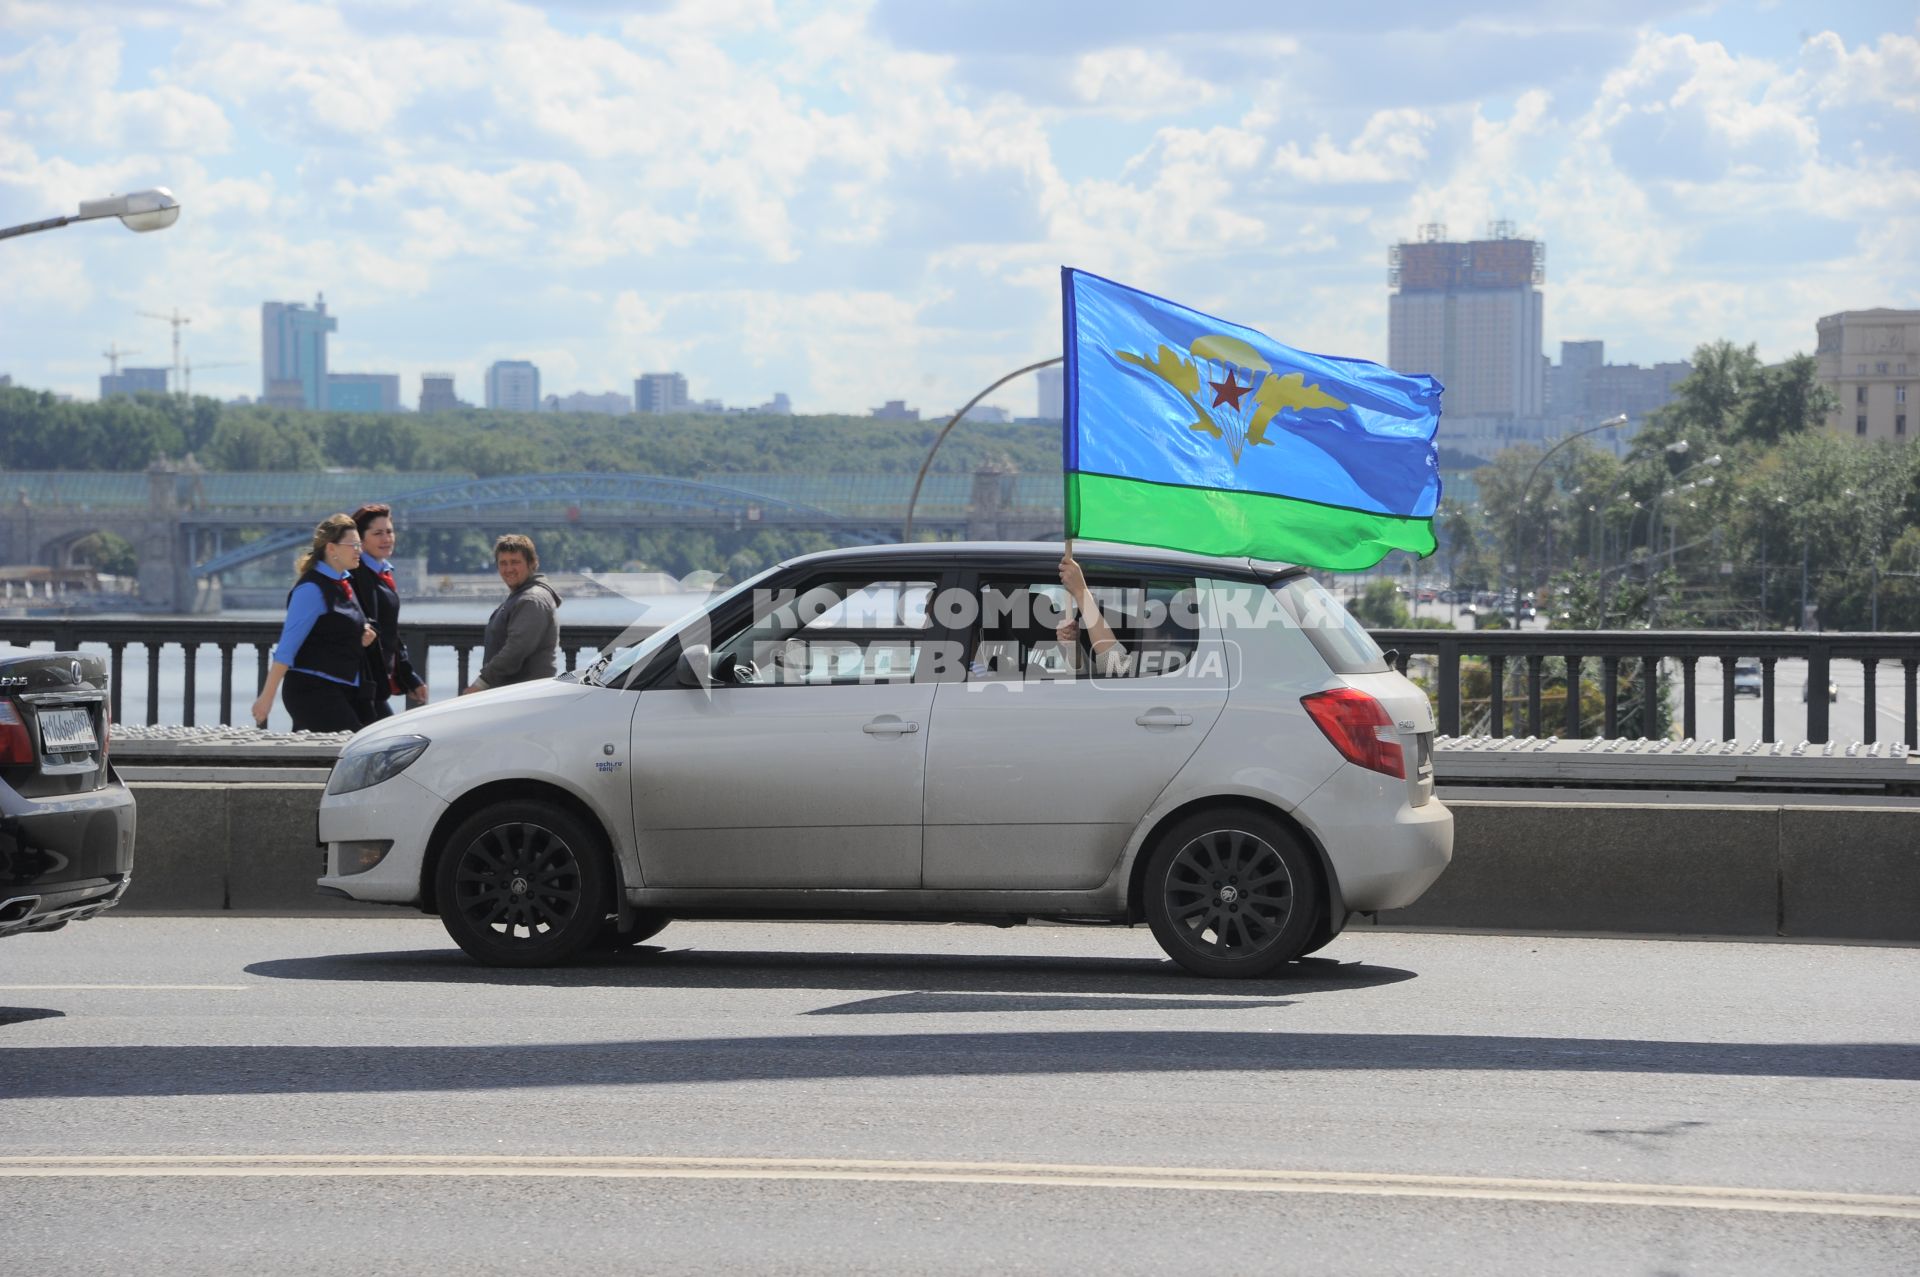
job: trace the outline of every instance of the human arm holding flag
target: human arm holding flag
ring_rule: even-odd
[[[1104,677],[1121,677],[1132,673],[1132,658],[1117,638],[1086,581],[1082,570],[1069,550],[1059,563],[1060,580],[1071,598],[1072,608],[1056,630],[1056,636],[1068,668],[1078,671],[1078,640],[1079,628],[1074,612],[1086,618],[1089,642],[1098,669]]]

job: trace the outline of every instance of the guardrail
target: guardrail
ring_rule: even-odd
[[[1601,736],[1619,737],[1622,662],[1640,662],[1639,687],[1657,694],[1663,661],[1680,665],[1682,735],[1699,740],[1697,667],[1702,658],[1718,660],[1722,695],[1721,740],[1735,738],[1735,661],[1753,658],[1762,668],[1762,739],[1775,741],[1775,668],[1780,659],[1806,659],[1806,688],[1826,689],[1835,661],[1857,661],[1863,669],[1863,741],[1876,741],[1878,665],[1887,661],[1903,670],[1905,744],[1915,748],[1920,677],[1920,633],[1790,633],[1727,631],[1462,631],[1395,629],[1373,631],[1376,641],[1395,652],[1395,663],[1404,674],[1413,655],[1430,655],[1436,659],[1435,697],[1439,733],[1450,736],[1462,735],[1462,658],[1484,658],[1489,671],[1489,736],[1509,735],[1507,676],[1508,663],[1524,662],[1524,699],[1513,706],[1512,734],[1538,737],[1547,732],[1574,738],[1585,734],[1580,692],[1588,661],[1597,661],[1602,697]],[[1550,680],[1545,666],[1550,657],[1561,661],[1562,716],[1559,725],[1542,722],[1542,691]],[[1807,699],[1809,742],[1824,743],[1830,739],[1829,703],[1825,694],[1811,693]]]
[[[240,649],[253,649],[253,679],[247,694],[265,682],[271,648],[282,629],[278,621],[253,621],[210,618],[99,619],[85,618],[0,618],[0,643],[53,642],[65,648],[94,643],[108,648],[111,678],[111,707],[115,722],[128,722],[122,701],[123,671],[128,647],[141,648],[146,667],[144,724],[160,724],[162,653],[169,647],[181,650],[182,725],[195,726],[200,650],[211,645],[219,652],[220,724],[231,725],[235,669]],[[460,685],[469,684],[474,657],[483,649],[484,625],[476,623],[402,624],[402,634],[417,662],[424,664],[427,651],[437,648],[455,651]],[[576,668],[582,651],[597,652],[621,639],[645,638],[652,628],[606,625],[566,624],[561,628],[561,650],[567,671]]]
[[[1784,633],[1732,631],[1465,631],[1394,629],[1373,631],[1404,674],[1415,656],[1432,656],[1438,729],[1444,736],[1462,735],[1462,662],[1476,657],[1486,662],[1489,674],[1487,735],[1586,735],[1621,736],[1622,663],[1638,661],[1642,691],[1659,689],[1662,662],[1673,661],[1681,668],[1680,709],[1684,737],[1701,739],[1698,709],[1699,661],[1718,660],[1722,696],[1720,739],[1735,739],[1734,663],[1750,657],[1761,665],[1762,740],[1775,741],[1775,667],[1781,659],[1806,659],[1808,688],[1825,688],[1836,662],[1857,661],[1863,670],[1863,742],[1876,741],[1879,665],[1892,663],[1902,672],[1904,737],[1908,747],[1920,747],[1920,633]],[[140,648],[146,665],[144,723],[159,724],[162,651],[170,646],[182,651],[183,725],[193,726],[200,650],[210,645],[218,650],[222,725],[231,724],[234,672],[240,648],[253,650],[253,688],[262,684],[279,623],[208,618],[101,619],[0,617],[0,642],[103,645],[109,652],[114,720],[129,722],[120,699],[126,650]],[[418,665],[429,649],[451,649],[456,655],[460,683],[469,683],[473,657],[483,646],[484,626],[478,623],[404,624],[402,630]],[[581,655],[652,631],[628,627],[564,624],[560,633],[566,669],[575,669]],[[1824,695],[1809,696],[1807,740],[1822,744],[1830,739],[1830,707]],[[1603,702],[1598,725],[1585,722],[1580,692],[1592,664]],[[1558,723],[1548,723],[1543,714],[1543,691],[1557,686],[1564,701]],[[1519,694],[1508,697],[1508,668],[1523,671]]]

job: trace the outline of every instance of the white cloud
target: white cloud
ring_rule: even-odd
[[[1219,97],[1220,91],[1208,81],[1185,73],[1177,61],[1166,53],[1135,48],[1113,48],[1083,54],[1071,73],[1071,84],[1081,103],[1126,119],[1141,119],[1204,105]]]
[[[1435,120],[1422,110],[1403,109],[1376,112],[1348,148],[1342,149],[1323,133],[1307,151],[1292,141],[1281,146],[1274,156],[1274,169],[1292,179],[1312,183],[1377,183],[1409,180],[1417,174],[1428,157],[1425,141],[1435,128]]]

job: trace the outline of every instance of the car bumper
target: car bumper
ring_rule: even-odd
[[[130,882],[136,823],[135,801],[131,792],[116,779],[100,790],[55,798],[28,799],[0,784],[0,936],[52,928],[95,915],[118,902]]]
[[[325,849],[324,871],[317,884],[321,891],[371,903],[418,904],[422,898],[422,868],[430,836],[450,804],[402,774],[378,785],[349,794],[324,796],[318,811],[316,836]],[[355,851],[354,843],[391,842],[391,847],[376,866],[361,872],[343,873],[343,860]]]
[[[1417,900],[1450,863],[1453,843],[1454,815],[1436,798],[1416,807],[1408,804],[1407,782],[1345,764],[1293,813],[1320,841],[1337,878],[1343,902],[1349,911],[1364,912],[1403,907]]]

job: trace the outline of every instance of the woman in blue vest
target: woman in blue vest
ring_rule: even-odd
[[[361,688],[360,715],[368,724],[393,714],[389,696],[404,693],[410,703],[423,704],[429,694],[424,680],[415,671],[399,631],[400,599],[390,563],[397,539],[390,508],[387,504],[362,504],[351,516],[362,540],[361,563],[349,573],[350,582],[368,620],[377,632],[378,642],[365,649],[366,674]]]
[[[351,515],[334,514],[317,526],[310,549],[298,560],[295,585],[288,598],[288,611],[265,684],[251,711],[256,725],[265,727],[277,693],[281,695],[296,730],[320,732],[357,731],[364,723],[359,710],[360,686],[365,670],[364,648],[376,642],[376,633],[357,600],[348,577],[361,558],[360,536]]]

